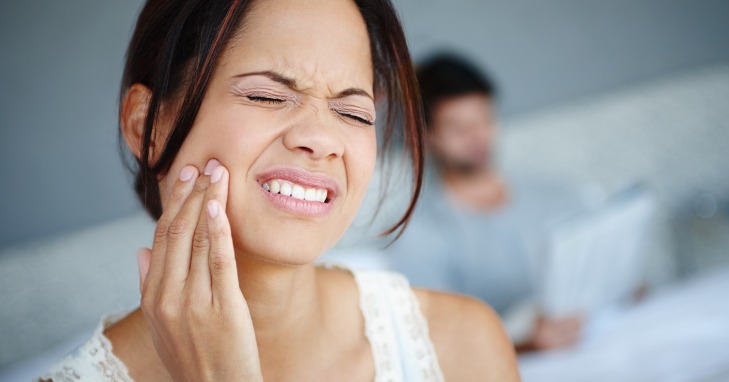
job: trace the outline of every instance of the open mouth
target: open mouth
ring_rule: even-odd
[[[328,197],[329,191],[323,188],[307,187],[287,180],[279,179],[272,179],[262,184],[261,187],[266,191],[273,194],[278,194],[290,197],[295,199],[313,202],[323,203],[327,203],[331,200]]]
[[[310,172],[302,169],[290,167],[277,167],[260,174],[256,177],[262,193],[270,201],[280,209],[291,214],[315,217],[322,217],[330,213],[338,197],[339,185],[334,179],[324,174]]]

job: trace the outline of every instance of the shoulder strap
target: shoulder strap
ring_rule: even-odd
[[[376,372],[376,381],[400,380],[411,381],[444,381],[429,334],[427,323],[420,309],[419,303],[406,278],[398,273],[386,271],[354,271],[354,275],[360,291],[360,306],[365,320],[366,334],[371,344]]]

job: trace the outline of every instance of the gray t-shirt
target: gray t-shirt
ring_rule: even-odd
[[[495,210],[487,212],[474,211],[458,204],[443,188],[434,172],[429,171],[426,177],[423,193],[409,226],[398,240],[384,251],[393,269],[406,275],[414,286],[455,292],[475,296],[490,304],[502,316],[510,305],[530,296],[534,292],[536,258],[543,247],[546,233],[551,224],[578,211],[584,204],[575,191],[563,186],[534,179],[504,175],[509,188],[509,203]]]

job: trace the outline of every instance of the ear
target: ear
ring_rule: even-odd
[[[120,121],[120,127],[125,141],[133,154],[140,160],[143,152],[145,122],[152,93],[150,89],[143,85],[136,83],[129,88],[122,102]],[[150,143],[150,153],[153,158],[154,151],[154,135]]]

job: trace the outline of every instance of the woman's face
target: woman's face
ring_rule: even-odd
[[[246,15],[243,29],[231,41],[218,62],[198,115],[167,176],[160,183],[163,205],[180,170],[188,163],[202,169],[210,158],[218,159],[230,172],[230,181],[227,208],[237,252],[274,262],[300,264],[311,262],[334,244],[349,226],[359,207],[372,174],[376,158],[375,109],[373,98],[373,71],[369,40],[365,23],[354,2],[335,0],[278,0],[256,2]]]

